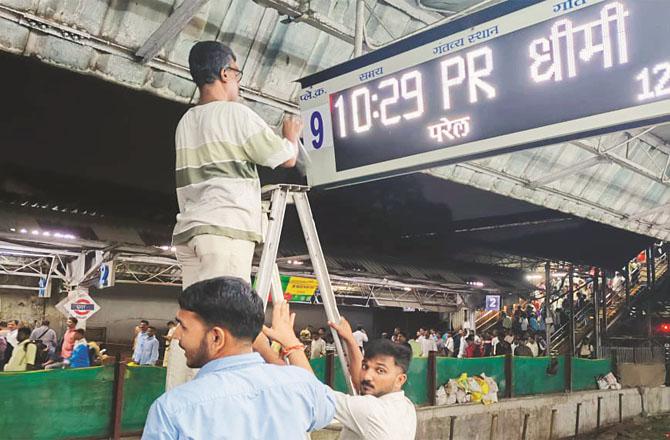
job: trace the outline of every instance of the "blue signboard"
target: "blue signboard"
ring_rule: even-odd
[[[485,311],[500,311],[501,305],[501,299],[500,295],[486,295],[485,307]]]

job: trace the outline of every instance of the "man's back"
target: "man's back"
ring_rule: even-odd
[[[337,403],[336,419],[344,426],[339,440],[406,440],[415,438],[416,426],[416,414],[415,407],[402,391],[387,394],[379,398],[370,395],[362,396],[351,396],[339,392],[335,392]]]
[[[142,439],[174,439],[179,438],[208,439],[260,439],[305,439],[305,433],[326,426],[333,418],[335,411],[334,395],[310,373],[296,367],[282,367],[264,363],[258,354],[252,353],[221,358],[210,362],[203,367],[193,381],[184,384],[161,396],[151,407]]]
[[[276,135],[258,115],[244,105],[234,102],[217,101],[191,108],[181,119],[175,135],[176,151],[176,178],[179,209],[174,234],[174,244],[186,243],[190,238],[200,234],[213,234],[257,242],[261,240],[261,219],[260,186],[256,165],[260,165],[275,168],[295,155],[294,147],[286,140]]]

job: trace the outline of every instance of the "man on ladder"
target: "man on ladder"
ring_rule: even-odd
[[[255,245],[261,241],[261,190],[256,166],[279,167],[292,167],[296,164],[301,123],[297,118],[287,118],[283,124],[283,137],[278,136],[255,112],[238,102],[242,72],[231,49],[217,41],[203,41],[194,45],[189,56],[190,72],[199,90],[200,97],[198,105],[188,110],[181,120],[176,131],[176,189],[179,207],[173,238],[177,258],[182,268],[182,285],[184,289],[196,282],[221,276],[236,276],[249,282]],[[167,389],[191,379],[195,373],[185,367],[185,359],[176,339],[170,345],[168,364]]]

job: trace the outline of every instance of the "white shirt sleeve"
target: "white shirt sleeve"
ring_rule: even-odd
[[[246,155],[256,164],[274,169],[283,163],[293,158],[297,155],[297,146],[288,140],[276,134],[259,115],[252,110],[242,104],[238,104],[235,111],[234,124],[238,127],[244,127],[244,130],[240,130],[239,135],[243,140],[243,144]]]

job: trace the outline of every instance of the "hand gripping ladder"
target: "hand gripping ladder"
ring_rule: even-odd
[[[322,251],[307,195],[310,187],[298,185],[281,184],[264,187],[262,191],[264,203],[264,210],[268,218],[267,230],[257,275],[256,289],[263,300],[264,308],[267,307],[269,293],[271,293],[273,304],[279,304],[284,301],[283,292],[278,267],[276,261],[287,203],[293,202],[296,208],[308,250],[313,270],[316,276],[328,321],[340,323],[340,316],[337,306],[324,255]],[[340,363],[345,376],[348,389],[350,393],[355,393],[347,364],[347,356],[337,332],[333,330],[333,336]]]

